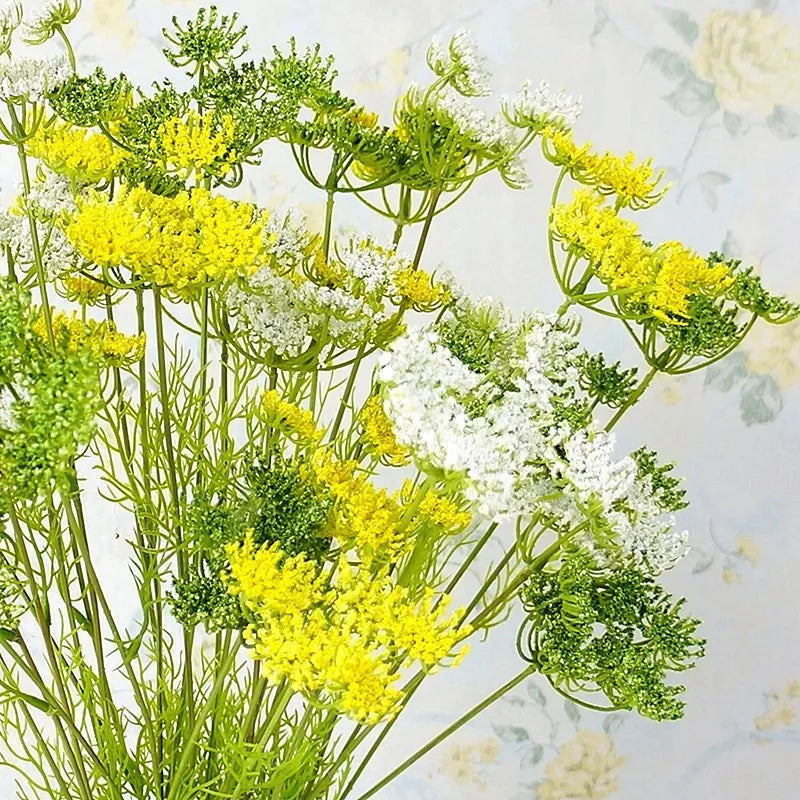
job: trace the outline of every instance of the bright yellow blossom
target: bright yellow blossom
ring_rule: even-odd
[[[395,558],[411,544],[406,529],[402,524],[403,508],[386,490],[376,488],[365,475],[356,475],[357,462],[339,462],[328,450],[320,449],[314,455],[311,464],[314,477],[331,495],[335,502],[326,533],[330,536],[337,539],[344,549],[354,549],[363,561],[378,559],[384,562]]]
[[[663,170],[654,171],[652,158],[638,164],[632,151],[621,157],[609,152],[599,155],[593,152],[589,141],[579,146],[574,140],[570,131],[550,126],[543,131],[543,151],[546,158],[556,165],[565,167],[577,181],[593,187],[602,195],[615,195],[617,206],[640,209],[652,206],[660,200],[668,189],[668,185],[658,188],[664,176]]]
[[[150,144],[151,151],[164,161],[167,168],[176,170],[186,175],[215,167],[214,171],[223,175],[227,173],[236,159],[236,153],[231,148],[235,135],[234,118],[229,114],[219,117],[212,112],[202,115],[195,111],[190,111],[185,119],[181,117],[171,118],[160,125]]]
[[[204,281],[231,280],[237,276],[252,274],[264,260],[263,232],[266,219],[253,205],[234,201],[201,188],[169,197],[154,194],[142,187],[135,187],[120,192],[112,201],[98,193],[79,201],[77,212],[65,230],[76,249],[92,262],[101,266],[129,268],[136,274],[166,289],[169,293],[185,299],[196,296]]]
[[[402,466],[408,462],[407,452],[397,443],[390,421],[386,415],[379,397],[373,395],[366,402],[361,412],[361,420],[364,438],[376,456],[392,466]]]
[[[245,641],[252,649],[252,657],[260,661],[267,679],[274,683],[286,680],[295,691],[312,694],[335,705],[343,714],[372,725],[395,714],[403,695],[396,685],[401,676],[396,667],[418,662],[427,670],[443,663],[457,663],[467,650],[457,645],[469,632],[468,626],[459,626],[462,610],[444,618],[449,598],[443,596],[434,611],[435,597],[430,590],[419,602],[411,598],[406,588],[393,585],[387,569],[375,574],[372,570],[352,567],[344,556],[337,564],[325,569],[303,556],[287,557],[276,544],[256,548],[251,531],[247,533],[244,542],[227,546],[230,569],[222,574],[229,591],[239,597],[251,623],[244,632]]]
[[[456,504],[448,498],[440,496],[429,490],[420,503],[418,509],[419,515],[429,520],[447,531],[464,529],[471,521],[472,515],[465,511],[460,510]]]
[[[74,312],[68,313],[61,311],[51,315],[51,323],[55,343],[74,353],[85,346],[109,365],[119,365],[141,359],[144,355],[145,341],[145,334],[130,336],[118,332],[111,322],[82,321]],[[40,313],[32,325],[32,329],[44,342],[49,340],[44,314]]]
[[[553,209],[551,223],[553,233],[570,249],[587,260],[599,279],[621,296],[625,303],[643,303],[654,317],[671,324],[680,322],[689,315],[689,298],[697,292],[717,296],[731,284],[729,268],[725,264],[710,265],[706,260],[678,242],[667,242],[654,249],[643,241],[636,224],[618,216],[615,210],[605,204],[602,196],[589,190],[577,190],[570,204],[560,204]]]
[[[64,123],[55,122],[47,125],[41,125],[28,144],[30,154],[42,160],[53,170],[82,182],[92,184],[111,179],[124,156],[124,152],[113,145],[109,138],[100,133],[96,133]]]
[[[68,275],[61,278],[64,287],[65,293],[67,299],[87,305],[94,305],[102,298],[110,296],[113,290],[112,288],[97,280],[81,275]]]
[[[415,307],[421,310],[429,310],[441,304],[446,304],[451,298],[450,289],[444,285],[435,283],[431,275],[423,270],[408,267],[395,273],[392,279],[395,288],[400,298],[410,303]]]
[[[317,428],[313,415],[310,411],[301,408],[283,399],[277,390],[271,389],[264,392],[262,398],[261,411],[268,420],[278,426],[291,436],[304,442],[313,443],[318,441],[324,434],[324,429]]]

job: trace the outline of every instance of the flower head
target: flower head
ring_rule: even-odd
[[[427,63],[435,74],[444,79],[464,96],[487,96],[491,91],[489,81],[491,76],[486,66],[486,59],[478,52],[476,44],[470,32],[465,29],[460,29],[450,39],[446,48],[438,36],[434,37],[427,51]]]

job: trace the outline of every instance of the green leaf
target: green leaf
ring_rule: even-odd
[[[749,426],[755,424],[763,424],[771,422],[776,418],[783,408],[783,401],[780,389],[774,378],[768,375],[751,376],[743,386],[740,398],[740,408],[742,420]]]
[[[726,110],[723,114],[723,125],[731,136],[736,137],[743,135],[750,129],[750,123],[743,117]]]
[[[679,54],[670,50],[658,47],[654,47],[648,53],[645,60],[655,65],[659,70],[663,76],[669,79],[680,79],[684,78],[691,73],[691,68],[687,60]]]
[[[538,705],[544,707],[547,702],[546,696],[541,690],[533,681],[529,681],[526,686],[530,698]]]
[[[707,368],[703,387],[715,389],[722,392],[728,392],[739,382],[748,377],[748,372],[744,364],[744,356],[740,353],[736,353]]]
[[[494,732],[503,742],[510,743],[517,743],[529,741],[530,737],[528,731],[524,728],[517,726],[493,725]]]
[[[712,170],[699,174],[697,178],[699,184],[704,198],[707,204],[712,210],[716,210],[718,205],[717,189],[722,186],[730,182],[730,176],[721,172]]]
[[[91,632],[92,628],[90,620],[74,605],[70,608],[72,608],[72,612],[76,619],[79,623],[86,631]]]
[[[782,106],[775,106],[771,114],[766,117],[766,123],[769,130],[779,137],[785,139],[800,136],[800,114],[792,111]]]
[[[16,640],[17,636],[17,631],[10,629],[0,627],[0,641],[5,642],[12,642]]]
[[[713,84],[703,81],[694,74],[690,74],[685,77],[675,90],[664,98],[675,110],[686,116],[706,116],[717,110],[719,105],[715,95]]]
[[[531,767],[537,764],[542,760],[544,753],[544,747],[536,742],[529,751],[525,753],[519,765],[523,768]]]
[[[658,10],[668,23],[687,43],[691,44],[695,42],[699,33],[699,26],[685,10],[662,7]]]
[[[700,574],[707,571],[714,562],[714,554],[703,552],[694,546],[691,551],[698,556],[698,560],[691,570],[692,574]]]
[[[567,716],[570,721],[576,724],[578,724],[580,720],[580,712],[577,705],[570,700],[566,698],[564,705]]]

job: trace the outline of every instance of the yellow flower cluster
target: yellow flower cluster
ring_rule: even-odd
[[[543,148],[545,156],[552,162],[567,169],[574,178],[582,183],[592,186],[602,195],[616,195],[618,207],[644,208],[654,205],[663,197],[670,185],[659,187],[664,175],[663,170],[654,172],[652,158],[638,164],[632,151],[621,157],[609,152],[600,155],[593,153],[590,143],[576,144],[569,130],[547,127],[543,133]]]
[[[553,209],[551,223],[553,233],[567,246],[587,259],[599,279],[629,302],[644,303],[655,317],[665,322],[676,323],[687,317],[689,296],[699,292],[717,295],[730,285],[729,269],[723,264],[710,266],[706,260],[677,242],[668,242],[655,249],[650,248],[642,239],[636,224],[618,216],[615,210],[605,204],[602,196],[590,190],[577,190],[571,203],[558,205]]]
[[[420,310],[431,310],[436,306],[448,303],[452,297],[448,286],[435,283],[431,275],[423,270],[408,267],[395,273],[392,279],[395,289],[400,297]]]
[[[42,160],[53,170],[84,183],[94,184],[104,180],[111,180],[125,153],[118,148],[103,134],[90,132],[86,129],[75,127],[67,123],[54,122],[53,124],[41,125],[28,143],[28,150],[31,155]]]
[[[81,275],[68,275],[61,278],[64,288],[65,294],[67,299],[87,305],[94,305],[104,297],[110,296],[112,292],[112,288],[94,279]]]
[[[144,333],[132,336],[125,335],[117,331],[114,325],[109,322],[83,321],[73,313],[58,312],[50,316],[54,338],[57,344],[69,351],[76,352],[82,348],[87,348],[106,363],[115,366],[136,361],[144,356],[146,340]],[[44,342],[49,340],[44,314],[40,313],[32,325],[32,329]]]
[[[466,646],[454,651],[460,640],[470,631],[466,626],[459,628],[460,611],[444,619],[448,598],[444,597],[434,612],[432,591],[420,601],[414,601],[403,587],[393,586],[386,570],[375,575],[370,569],[353,569],[343,557],[334,569],[324,570],[302,556],[286,557],[277,544],[256,549],[249,531],[244,542],[227,545],[230,570],[222,575],[231,593],[239,597],[252,622],[243,634],[252,651],[252,657],[261,662],[266,676],[273,684],[286,679],[292,689],[333,703],[341,712],[360,722],[374,724],[395,714],[404,695],[396,686],[400,676],[396,668],[418,661],[428,670],[447,660],[454,665],[466,654]]]
[[[200,188],[170,198],[152,193],[141,186],[123,190],[113,201],[97,193],[79,202],[77,212],[66,228],[66,233],[78,251],[91,262],[103,266],[123,266],[183,299],[195,297],[204,282],[226,280],[253,273],[260,266],[264,251],[263,232],[266,219],[253,205],[234,201]]]
[[[344,549],[354,549],[363,561],[368,562],[378,559],[383,562],[396,558],[409,544],[408,532],[402,524],[403,510],[399,503],[383,489],[377,489],[365,475],[355,475],[357,463],[353,461],[339,462],[327,449],[320,449],[314,455],[311,465],[315,479],[329,491],[335,502],[334,511],[329,520],[327,534],[337,539]]]
[[[190,111],[186,118],[178,117],[171,118],[160,125],[150,144],[151,151],[164,162],[166,167],[187,174],[198,172],[214,167],[214,171],[222,175],[226,174],[237,157],[231,147],[235,134],[234,118],[229,114],[219,117],[212,112],[202,115],[195,111]]]
[[[324,434],[324,429],[317,428],[313,415],[310,411],[301,408],[283,399],[277,390],[271,389],[264,392],[262,396],[261,411],[264,417],[272,424],[280,428],[291,438],[301,442],[310,443],[317,443]]]
[[[431,521],[446,531],[455,531],[465,529],[470,523],[473,517],[470,513],[460,510],[456,504],[448,498],[440,496],[429,490],[419,504],[418,511],[420,516]]]
[[[363,428],[363,437],[377,457],[392,466],[402,466],[408,462],[408,456],[404,449],[398,444],[390,421],[384,411],[383,406],[378,396],[373,395],[366,402],[361,412],[361,421]]]

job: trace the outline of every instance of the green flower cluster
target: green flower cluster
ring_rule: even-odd
[[[32,500],[49,488],[51,481],[62,480],[80,449],[87,444],[94,430],[94,417],[101,404],[99,375],[102,364],[97,349],[88,342],[77,339],[67,327],[56,329],[52,343],[48,338],[44,314],[31,305],[28,293],[7,280],[0,283],[0,395],[3,411],[0,421],[0,481],[4,488],[4,499]]]
[[[610,573],[598,569],[591,555],[581,550],[565,553],[558,571],[548,570],[535,574],[521,593],[528,617],[518,639],[522,657],[536,665],[556,688],[571,692],[602,692],[616,709],[635,709],[645,716],[658,720],[675,719],[682,717],[684,704],[678,697],[685,687],[665,683],[666,672],[689,669],[704,653],[705,641],[695,635],[700,620],[682,615],[683,599],[676,601],[651,578],[634,569],[617,569]]]
[[[198,574],[175,582],[174,591],[170,599],[175,616],[184,625],[204,624],[209,631],[224,629],[240,629],[245,626],[239,601],[228,590],[220,578],[221,572],[229,567],[224,547],[229,543],[241,541],[246,530],[251,531],[254,545],[279,543],[282,551],[289,557],[301,554],[321,562],[330,548],[330,538],[323,534],[333,503],[306,474],[307,467],[301,459],[289,459],[274,450],[268,458],[253,458],[245,465],[242,476],[244,483],[243,499],[212,502],[202,496],[195,498],[187,513],[186,530],[192,546],[200,556],[201,568]]]

